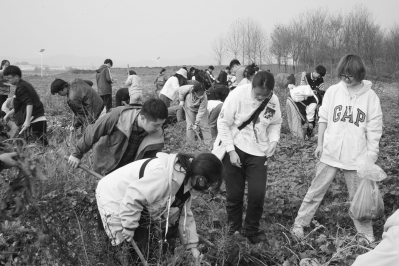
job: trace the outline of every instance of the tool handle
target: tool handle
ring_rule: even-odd
[[[139,257],[143,265],[144,266],[148,266],[148,264],[139,248],[138,247],[135,241],[132,238],[131,243],[132,245]]]
[[[99,179],[100,179],[104,178],[99,174],[92,170],[81,164],[79,164],[78,167],[79,168],[96,177]],[[64,159],[68,161],[69,160],[67,156],[64,156]]]

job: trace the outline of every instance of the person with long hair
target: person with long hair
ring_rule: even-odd
[[[10,65],[10,62],[7,60],[2,60],[0,68],[0,108],[7,99],[10,92],[10,90],[11,84],[6,81],[8,80],[5,80],[3,73],[6,68]]]
[[[191,191],[207,192],[210,187],[217,191],[222,182],[223,166],[219,159],[211,153],[205,153],[194,156],[180,153],[176,154],[169,154],[158,152],[155,158],[135,161],[111,173],[99,181],[96,191],[96,196],[100,219],[99,228],[105,231],[114,247],[120,245],[133,239],[144,253],[153,252],[152,247],[161,243],[163,253],[174,251],[175,239],[179,237],[182,245],[199,261],[200,253],[198,249],[198,236],[191,206],[192,199]],[[150,239],[149,232],[155,233],[150,228],[155,224],[160,224],[162,233],[154,236]]]
[[[242,234],[248,238],[250,242],[254,244],[265,240],[265,233],[259,228],[263,210],[267,179],[267,161],[274,153],[280,137],[280,131],[282,122],[279,99],[273,92],[275,82],[272,73],[261,71],[255,75],[252,83],[236,87],[225,100],[217,122],[218,134],[215,144],[219,145],[220,141],[226,153],[222,160],[225,169],[227,200],[226,207],[229,226],[229,234]],[[244,227],[242,223],[243,201],[246,181],[248,184],[248,203]]]
[[[179,87],[184,86],[182,85],[187,85],[187,72],[183,67],[176,72],[176,74],[168,79],[162,89],[159,96],[161,100],[165,103],[166,107],[169,108],[171,104],[172,101],[173,103],[176,99],[177,100]]]

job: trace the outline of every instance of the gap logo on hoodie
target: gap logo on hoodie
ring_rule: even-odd
[[[354,123],[353,121],[353,117],[352,106],[346,106],[344,113],[343,110],[343,106],[341,105],[337,105],[334,109],[333,118],[333,122],[335,123],[341,121],[341,122],[345,122],[349,119],[348,123],[352,123],[359,127],[359,123],[361,123],[365,122],[366,116],[365,112],[358,108],[357,109],[356,121]]]

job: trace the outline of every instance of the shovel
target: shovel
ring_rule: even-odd
[[[148,266],[148,264],[139,248],[138,247],[135,241],[132,238],[131,243],[134,249],[138,255],[141,261],[143,266]],[[90,169],[85,166],[81,164],[79,164],[78,167],[79,168],[94,176],[99,179],[101,179],[104,177]],[[64,156],[64,159],[68,161],[68,157],[66,156]]]

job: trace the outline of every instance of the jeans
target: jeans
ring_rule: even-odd
[[[212,138],[216,138],[218,133],[217,126],[217,120],[218,118],[223,105],[223,103],[221,103],[215,107],[211,112],[209,115],[209,124],[211,131]]]
[[[112,94],[107,94],[105,95],[100,95],[100,96],[102,99],[104,103],[104,105],[106,108],[106,112],[108,113],[112,107]]]
[[[318,208],[322,201],[324,196],[334,179],[339,169],[326,164],[318,161],[317,165],[315,178],[313,179],[310,187],[302,203],[297,216],[294,223],[304,226],[308,226],[313,218]],[[352,200],[360,184],[361,180],[357,175],[356,170],[343,170],[344,177],[346,182],[349,194],[350,200]],[[354,220],[355,227],[359,233],[363,233],[368,235],[372,234],[372,225],[371,221],[359,222],[361,221]]]
[[[195,123],[197,113],[190,110],[186,108],[185,111],[187,127],[186,130],[186,135],[187,141],[191,143],[195,140],[195,133],[192,127],[193,127],[193,123]],[[205,144],[209,145],[211,142],[212,138],[211,133],[208,122],[208,114],[206,113],[201,120],[198,125],[201,130],[202,134]]]
[[[267,165],[264,165],[268,158],[261,156],[256,156],[248,154],[235,147],[235,150],[239,157],[242,164],[241,168],[232,165],[230,161],[230,157],[227,153],[222,160],[224,168],[227,197],[227,203],[226,207],[228,218],[228,222],[230,226],[229,232],[233,233],[237,231],[241,232],[242,224],[243,203],[245,188],[245,182],[248,181],[248,192],[247,197],[248,203],[244,226],[246,233],[250,233],[257,232],[260,225],[260,221],[263,211],[264,201],[266,192],[267,174]]]

